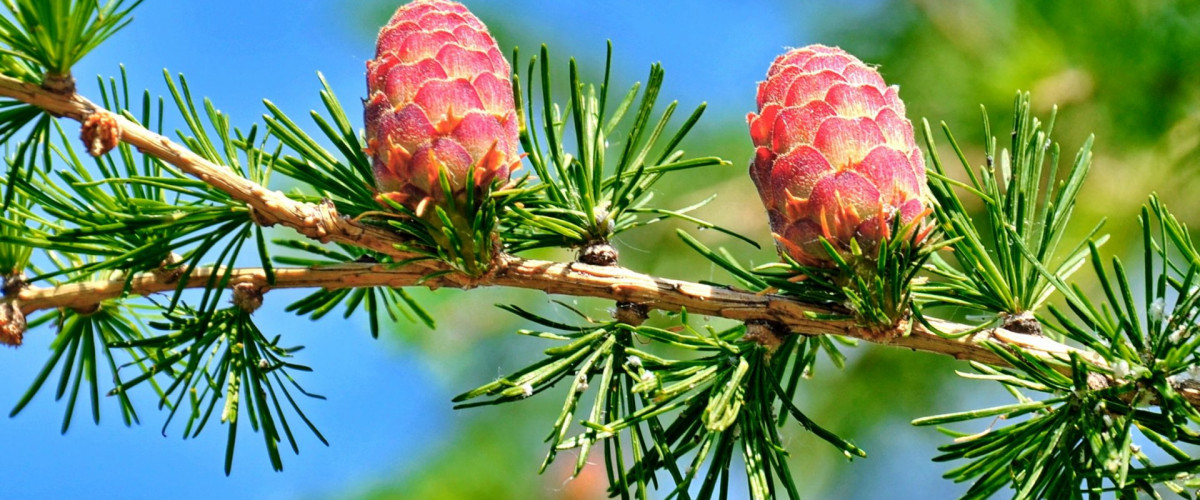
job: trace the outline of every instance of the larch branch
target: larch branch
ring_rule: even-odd
[[[474,281],[443,275],[424,280],[429,267],[410,265],[398,267],[386,264],[350,263],[304,268],[274,268],[275,283],[269,286],[265,269],[241,268],[230,271],[229,287],[251,283],[266,291],[283,288],[312,288],[335,289],[378,286],[399,287],[419,285],[433,287],[501,286],[538,290],[551,294],[595,297],[636,303],[655,309],[670,311],[686,310],[692,313],[744,321],[769,321],[784,326],[788,331],[808,335],[837,334],[905,348],[936,353],[993,364],[1002,364],[1001,360],[982,344],[991,338],[1061,358],[1071,348],[1041,337],[1002,330],[991,330],[953,339],[941,336],[919,325],[914,325],[911,335],[884,339],[869,335],[851,320],[818,319],[813,316],[839,313],[831,308],[802,303],[790,298],[651,276],[618,267],[521,259],[505,255],[498,263],[490,278]],[[73,283],[52,287],[27,286],[3,302],[15,302],[24,314],[58,308],[84,309],[103,301],[125,295],[126,279],[118,279]],[[176,290],[179,278],[149,271],[136,275],[129,280],[128,294],[142,296]],[[204,287],[216,269],[205,266],[190,273],[184,286],[193,288]],[[937,320],[936,327],[944,332],[963,332],[971,327]]]
[[[246,204],[255,212],[255,220],[264,225],[280,224],[294,229],[307,237],[324,242],[337,241],[403,259],[416,256],[396,249],[394,245],[402,241],[397,235],[382,228],[358,223],[338,214],[330,203],[315,204],[295,201],[278,191],[270,190],[238,175],[231,168],[208,161],[179,144],[136,123],[99,106],[79,94],[62,94],[0,74],[0,96],[13,98],[41,108],[54,115],[73,119],[82,122],[94,114],[104,113],[114,118],[120,133],[120,138],[143,153],[164,161],[228,194],[233,198]]]
[[[653,309],[680,311],[744,321],[772,321],[795,333],[807,335],[833,334],[999,366],[1005,363],[986,346],[989,342],[1018,347],[1039,358],[1064,362],[1072,351],[1095,360],[1095,356],[1044,337],[996,328],[960,335],[975,327],[933,319],[929,320],[936,330],[950,335],[943,336],[917,323],[907,335],[879,336],[859,327],[853,320],[817,319],[821,315],[845,312],[772,294],[762,294],[646,275],[620,267],[529,260],[503,255],[494,264],[496,268],[481,279],[471,279],[455,272],[425,280],[421,278],[447,267],[434,261],[416,261],[400,267],[382,264],[355,263],[306,268],[276,268],[276,282],[269,286],[263,269],[233,269],[229,286],[254,283],[264,291],[274,288],[339,288],[385,286],[414,286],[447,287],[502,286],[540,290],[550,294],[595,297],[640,304]],[[97,113],[109,113],[121,128],[121,140],[229,194],[255,211],[255,221],[265,225],[281,224],[320,242],[334,241],[364,248],[403,260],[414,256],[396,249],[401,237],[382,228],[362,224],[339,215],[330,203],[315,204],[296,201],[237,175],[231,168],[210,162],[177,143],[119,115],[113,114],[79,95],[59,93],[0,75],[0,96],[12,98],[37,106],[55,115],[82,121]],[[40,310],[60,308],[84,308],[124,294],[126,279],[117,279],[44,287],[27,286],[14,295],[6,296],[0,304],[12,304],[27,314]],[[129,293],[142,296],[176,289],[179,284],[161,273],[144,273],[131,278]],[[204,287],[214,268],[194,269],[185,287]],[[1180,385],[1181,393],[1195,405],[1200,406],[1200,390]]]

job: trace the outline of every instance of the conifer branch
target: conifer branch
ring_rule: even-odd
[[[330,203],[314,204],[295,201],[278,191],[272,191],[238,175],[231,169],[205,160],[183,146],[124,117],[113,114],[77,93],[63,94],[0,74],[0,96],[13,98],[41,108],[56,116],[71,118],[82,123],[92,115],[103,113],[111,115],[120,131],[121,141],[130,144],[143,153],[159,159],[227,193],[236,200],[246,203],[254,212],[257,222],[265,226],[280,224],[294,229],[307,237],[324,242],[336,241],[368,249],[395,257],[399,260],[411,258],[415,255],[397,250],[394,245],[402,241],[395,234],[380,228],[364,225],[340,216]]]
[[[316,288],[333,289],[382,286],[396,287],[411,286],[466,288],[491,285],[540,290],[549,294],[596,297],[636,303],[650,308],[669,311],[687,310],[692,313],[744,321],[770,321],[783,326],[787,331],[807,335],[843,335],[893,346],[947,355],[963,360],[972,360],[992,364],[1004,362],[982,344],[991,340],[1018,346],[1041,357],[1063,359],[1074,349],[1043,337],[996,329],[955,338],[941,336],[920,325],[914,325],[911,334],[883,339],[857,327],[853,320],[827,320],[812,317],[845,312],[803,303],[778,295],[760,294],[690,282],[650,276],[620,267],[521,259],[507,255],[497,263],[489,278],[474,281],[454,272],[427,279],[428,267],[411,265],[397,267],[370,263],[352,263],[306,268],[275,268],[275,285],[267,285],[266,272],[259,268],[240,268],[231,273],[229,287],[249,283],[261,286],[264,290],[290,288]],[[27,286],[4,302],[16,301],[25,314],[52,308],[86,308],[104,300],[120,297],[125,293],[125,278],[65,284],[55,287]],[[143,296],[176,290],[179,282],[161,273],[141,273],[129,280],[128,294]],[[185,287],[204,287],[214,272],[214,268],[202,268],[191,272]],[[931,323],[942,332],[955,333],[970,330],[972,326],[932,319]]]
[[[841,335],[881,344],[944,355],[994,365],[1007,364],[986,345],[990,343],[1019,348],[1038,359],[1067,362],[1071,352],[1102,367],[1107,365],[1099,357],[1045,337],[996,328],[960,335],[976,327],[928,317],[931,328],[915,323],[907,335],[880,335],[856,324],[853,319],[833,320],[820,317],[847,313],[773,294],[758,294],[733,289],[651,276],[620,267],[531,260],[505,255],[496,259],[493,270],[479,279],[451,272],[447,266],[434,261],[416,261],[400,266],[367,263],[275,269],[275,283],[268,286],[264,269],[250,268],[234,270],[227,286],[250,283],[265,291],[275,288],[317,288],[332,289],[383,286],[393,287],[414,286],[468,288],[480,286],[501,286],[539,290],[552,294],[605,298],[666,311],[681,311],[742,321],[769,321],[782,326],[786,331],[806,335]],[[338,214],[331,203],[314,204],[294,200],[235,174],[232,170],[204,159],[182,146],[122,116],[113,114],[76,93],[64,94],[0,75],[0,94],[39,107],[52,114],[82,122],[99,113],[109,113],[120,127],[120,139],[144,153],[167,162],[242,201],[254,210],[255,221],[264,226],[281,224],[320,242],[336,241],[389,255],[401,260],[416,257],[394,247],[404,239],[385,229],[355,222]],[[14,303],[27,315],[40,310],[59,308],[85,309],[126,293],[145,296],[178,288],[176,277],[162,273],[141,273],[131,278],[127,289],[125,278],[42,287],[28,286],[2,300],[3,304]],[[186,287],[204,287],[214,268],[200,268],[191,273]],[[1192,404],[1200,408],[1200,389],[1181,382],[1176,389]],[[1115,379],[1096,380],[1102,386],[1118,385]]]
[[[11,143],[0,233],[0,344],[19,347],[28,328],[50,326],[52,354],[10,415],[19,414],[59,371],[55,400],[69,393],[62,429],[66,433],[82,391],[98,424],[106,363],[126,426],[139,421],[129,390],[152,385],[169,425],[184,418],[183,437],[195,437],[217,415],[228,433],[224,473],[231,473],[239,421],[261,435],[274,470],[282,470],[281,444],[300,452],[289,419],[329,444],[293,397],[325,398],[305,390],[291,374],[311,370],[292,356],[305,346],[285,346],[252,316],[274,289],[308,289],[284,310],[316,320],[337,309],[368,319],[372,337],[401,317],[435,328],[436,319],[409,293],[413,289],[500,287],[541,291],[579,317],[564,321],[512,303],[496,305],[535,326],[516,333],[558,343],[530,364],[452,398],[456,409],[516,402],[555,388],[566,390],[541,471],[568,449],[575,455],[575,478],[602,446],[611,496],[643,497],[670,473],[671,496],[726,497],[733,463],[740,456],[752,498],[799,497],[780,430],[792,420],[851,459],[867,453],[814,421],[797,403],[797,390],[821,359],[844,369],[847,358],[838,347],[862,341],[968,360],[960,376],[1000,383],[1017,403],[914,419],[954,437],[933,461],[968,461],[944,477],[974,483],[963,498],[984,498],[1009,489],[1022,499],[1179,492],[1199,485],[1200,463],[1180,446],[1200,444],[1200,253],[1188,231],[1153,194],[1139,215],[1144,252],[1140,276],[1116,256],[1106,266],[1100,224],[1074,244],[1063,239],[1092,162],[1091,137],[1062,171],[1062,150],[1051,138],[1057,112],[1035,117],[1028,92],[1016,95],[1010,146],[1001,148],[983,108],[983,163],[973,163],[943,122],[942,127],[967,180],[947,172],[928,121],[915,131],[897,92],[874,67],[837,47],[810,45],[779,55],[758,87],[756,112],[746,116],[755,150],[749,173],[766,210],[781,260],[753,267],[678,230],[684,244],[728,273],[730,285],[658,277],[622,267],[611,241],[622,232],[672,217],[758,245],[757,241],[689,215],[716,197],[679,209],[651,201],[664,174],[731,163],[716,156],[693,158],[679,147],[706,107],[701,103],[681,124],[671,119],[678,102],[658,106],[664,71],[658,64],[626,93],[611,93],[612,45],[599,84],[583,82],[575,59],[569,59],[568,100],[554,98],[549,50],[544,44],[522,73],[505,58],[484,23],[455,1],[416,1],[399,8],[379,36],[368,74],[361,131],[322,76],[323,110],[310,113],[316,136],[268,100],[262,122],[240,129],[206,97],[198,107],[183,76],[164,75],[184,128],[162,136],[165,101],[146,92],[135,114],[124,67],[90,99],[79,94],[70,67],[122,26],[139,0],[10,0],[0,24],[0,142]],[[615,306],[604,319],[550,297],[590,297]],[[543,247],[578,251],[574,263],[519,258]],[[58,117],[74,119],[93,166],[82,160]],[[1091,264],[1103,296],[1074,284],[1070,276]],[[985,431],[969,435],[944,425],[990,419]],[[287,226],[304,237],[268,240],[264,227]],[[271,175],[284,175],[304,188],[284,194]]]
[[[918,323],[908,335],[879,336],[850,320],[817,319],[813,316],[845,312],[803,303],[786,297],[744,291],[646,275],[625,268],[521,259],[508,256],[498,261],[490,277],[478,281],[453,273],[425,279],[430,267],[410,265],[396,267],[381,264],[354,263],[305,268],[276,268],[274,285],[267,285],[265,270],[257,268],[234,269],[228,287],[251,284],[262,289],[307,288],[334,289],[383,286],[392,287],[416,286],[466,288],[481,286],[501,286],[539,290],[551,294],[595,297],[634,303],[658,310],[677,311],[684,309],[692,313],[745,321],[770,321],[793,333],[807,335],[843,335],[884,345],[946,355],[959,359],[995,365],[1007,364],[984,344],[990,342],[1017,347],[1038,359],[1068,361],[1071,352],[1104,367],[1100,358],[1045,337],[996,328],[954,337],[975,327],[929,318],[932,327],[950,336],[941,335]],[[119,297],[125,292],[125,278],[68,284],[55,287],[26,287],[3,303],[16,302],[25,314],[52,308],[85,309],[103,300]],[[175,290],[179,283],[162,273],[141,273],[129,280],[129,294],[146,295]],[[214,270],[206,267],[190,273],[186,287],[204,287]],[[1176,388],[1194,405],[1200,407],[1200,389],[1182,383]],[[1097,385],[1112,386],[1114,379],[1096,380]]]

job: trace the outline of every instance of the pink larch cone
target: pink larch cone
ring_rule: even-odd
[[[459,3],[440,0],[426,0],[401,6],[378,36],[376,58],[367,63],[368,98],[364,105],[368,152],[372,156],[377,189],[380,197],[387,197],[422,215],[430,202],[443,203],[444,192],[439,182],[439,172],[444,169],[455,198],[471,189],[481,191],[494,182],[507,182],[511,171],[519,165],[518,132],[509,65],[483,23]],[[473,168],[473,186],[467,186],[468,174]]]
[[[758,113],[748,114],[750,134],[757,150],[749,172],[767,209],[771,227],[781,251],[805,266],[830,266],[832,260],[819,241],[822,236],[840,252],[847,255],[853,238],[868,254],[891,236],[892,219],[899,214],[902,224],[918,222],[927,214],[924,162],[896,86],[887,86],[878,72],[839,48],[816,45],[792,50],[776,58],[757,94]]]

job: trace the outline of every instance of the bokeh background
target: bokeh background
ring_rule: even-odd
[[[1128,254],[1134,247],[1137,208],[1153,190],[1186,222],[1200,221],[1200,163],[1200,2],[1155,0],[1095,2],[880,0],[837,2],[571,2],[523,0],[467,3],[489,26],[504,50],[520,45],[526,58],[544,41],[563,75],[567,56],[575,56],[593,81],[602,68],[605,39],[615,43],[615,82],[623,86],[644,78],[651,62],[662,61],[668,73],[662,97],[678,100],[684,110],[707,100],[708,112],[684,147],[693,155],[721,155],[735,165],[665,180],[658,194],[664,205],[681,207],[718,192],[701,216],[768,243],[766,223],[744,166],[752,153],[743,120],[754,104],[755,85],[776,55],[789,47],[817,43],[839,45],[880,68],[886,80],[900,86],[912,120],[947,121],[974,160],[981,160],[979,104],[986,105],[997,133],[1006,134],[1012,98],[1018,89],[1031,90],[1039,114],[1060,106],[1055,137],[1072,153],[1091,132],[1097,135],[1095,167],[1076,215],[1081,229],[1107,216],[1114,237],[1106,251]],[[120,424],[110,404],[99,427],[80,416],[65,437],[58,432],[63,406],[43,393],[19,416],[0,422],[0,498],[598,498],[604,486],[602,469],[594,468],[570,483],[560,467],[535,475],[545,450],[541,442],[562,401],[553,393],[502,408],[452,411],[450,397],[522,365],[546,345],[510,333],[522,323],[490,305],[508,301],[552,315],[563,314],[542,294],[508,290],[420,293],[440,321],[437,330],[401,323],[377,340],[370,339],[364,319],[330,316],[316,323],[281,312],[299,293],[272,292],[257,318],[264,328],[308,347],[298,359],[316,369],[301,381],[330,400],[304,405],[331,443],[328,448],[302,434],[300,456],[285,456],[285,472],[272,473],[258,436],[242,432],[232,476],[221,474],[225,433],[215,427],[195,440],[182,441],[176,426],[160,431],[162,418],[148,397],[137,402],[144,424],[129,430]],[[161,68],[187,74],[193,93],[209,97],[243,127],[259,119],[266,97],[295,117],[320,106],[315,72],[321,70],[348,107],[365,92],[364,63],[373,53],[374,35],[398,5],[396,0],[147,1],[135,14],[136,21],[76,67],[82,90],[92,93],[91,75],[115,75],[123,62],[134,84],[163,94]],[[815,418],[868,450],[869,458],[849,463],[828,446],[789,426],[786,438],[801,489],[807,498],[949,498],[966,489],[939,478],[946,465],[929,462],[942,438],[933,430],[909,427],[911,418],[1001,402],[1004,397],[990,385],[957,380],[954,361],[929,355],[865,346],[855,350],[845,371],[822,363],[797,402]],[[690,279],[727,279],[680,244],[666,222],[621,237],[622,263],[645,272]],[[0,404],[14,404],[45,361],[50,331],[31,332],[21,350],[0,350]],[[709,245],[724,245],[742,258],[762,263],[773,253],[723,239],[709,231],[700,236]],[[576,306],[600,316],[608,304],[576,300]]]

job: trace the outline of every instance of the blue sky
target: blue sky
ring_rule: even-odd
[[[450,410],[449,398],[460,388],[448,385],[440,367],[394,342],[371,340],[362,321],[332,318],[316,323],[281,312],[283,306],[300,295],[293,292],[272,292],[257,318],[265,327],[309,348],[300,359],[317,370],[301,379],[310,390],[329,396],[328,402],[310,402],[305,406],[332,444],[328,449],[309,436],[301,436],[301,455],[285,455],[285,473],[272,473],[257,434],[242,433],[232,477],[222,475],[224,428],[212,428],[196,440],[181,441],[177,426],[159,434],[163,415],[145,398],[138,406],[144,425],[128,429],[121,425],[113,403],[106,400],[102,424],[94,427],[81,410],[66,437],[58,432],[64,406],[43,392],[20,416],[0,422],[0,470],[6,471],[0,487],[4,497],[173,498],[282,498],[332,496],[388,480],[398,469],[421,460],[463,418]],[[249,124],[264,112],[260,99],[269,98],[294,117],[320,106],[315,73],[321,70],[347,106],[364,93],[364,63],[373,53],[372,13],[384,12],[349,1],[148,1],[136,11],[134,22],[75,68],[82,92],[95,96],[94,75],[116,75],[118,64],[125,63],[134,88],[146,87],[162,95],[162,68],[186,74],[194,94],[208,96],[238,124]],[[584,64],[602,62],[605,39],[614,40],[619,74],[626,80],[641,79],[650,63],[661,60],[668,71],[665,92],[688,109],[701,101],[710,101],[710,114],[737,119],[753,106],[753,82],[760,80],[773,57],[787,47],[815,42],[803,38],[804,26],[797,11],[781,2],[595,2],[518,1],[472,6],[482,14],[529,13],[510,16],[509,23],[523,23],[527,38],[538,40],[545,21],[545,36],[558,56],[579,55]],[[43,328],[29,334],[25,347],[0,351],[0,406],[14,404],[46,359],[51,332]],[[463,328],[451,318],[444,318],[443,329]]]

